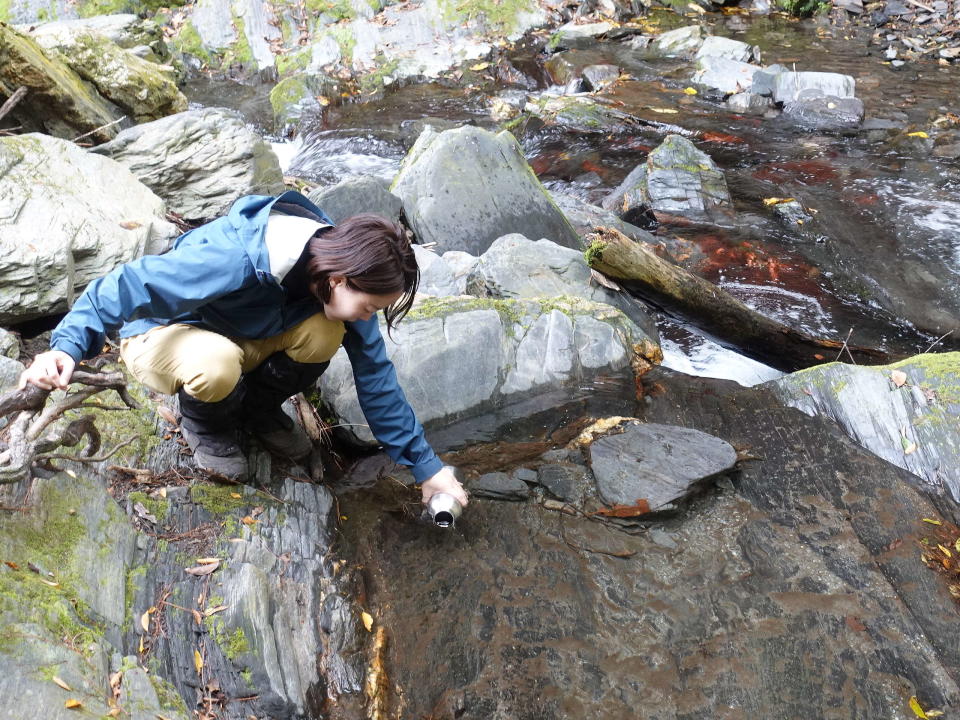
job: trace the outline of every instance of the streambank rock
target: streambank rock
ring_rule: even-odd
[[[665,57],[682,57],[693,58],[707,36],[701,25],[690,25],[665,32],[655,38],[648,48],[649,54]]]
[[[849,442],[830,421],[783,407],[767,388],[746,389],[729,382],[689,378],[657,369],[644,377],[643,421],[700,430],[744,449],[750,456],[731,480],[696,497],[676,516],[639,535],[629,535],[597,520],[563,512],[566,504],[473,500],[453,533],[426,532],[403,513],[413,493],[391,498],[387,480],[373,491],[340,495],[340,510],[352,520],[342,529],[355,559],[371,572],[367,602],[390,639],[387,655],[397,693],[384,701],[408,714],[460,720],[666,717],[723,717],[732,708],[758,716],[905,720],[914,696],[924,709],[954,714],[960,706],[960,652],[954,643],[957,611],[943,579],[919,562],[917,542],[938,510],[912,483],[912,476]],[[496,458],[521,448],[505,442]],[[547,687],[575,688],[577,692],[543,693]]]
[[[358,176],[344,179],[335,185],[316,189],[309,193],[308,198],[322,209],[336,224],[351,216],[362,213],[375,213],[394,221],[399,221],[402,205],[400,199],[389,191],[386,182],[379,178],[371,176]]]
[[[114,137],[124,124],[122,110],[101,96],[93,85],[82,78],[57,56],[51,56],[35,40],[5,24],[0,23],[0,91],[0,100],[5,100],[20,87],[26,88],[27,92],[6,118],[30,132],[36,131],[67,139],[74,139],[83,134],[91,142],[104,142]]]
[[[591,97],[543,95],[532,99],[525,105],[524,111],[550,125],[554,125],[572,132],[607,135],[614,133],[619,134],[634,131],[639,125],[637,119],[629,114],[604,104]]]
[[[707,55],[698,59],[697,66],[698,70],[692,77],[691,82],[713,88],[727,95],[750,91],[754,75],[758,71],[762,69],[760,66],[721,56]]]
[[[133,13],[121,14],[99,15],[84,18],[64,19],[30,25],[28,34],[46,47],[48,37],[64,39],[79,35],[92,33],[104,37],[122,48],[133,50],[136,54],[149,60],[155,60],[148,54],[152,52],[156,59],[166,60],[169,56],[169,51],[164,41],[164,32],[155,21],[142,19]]]
[[[599,496],[608,505],[622,505],[633,506],[644,500],[650,512],[672,509],[675,502],[704,487],[721,474],[733,470],[737,462],[736,450],[725,441],[700,431],[680,427],[627,421],[620,432],[603,436],[590,444],[588,453]]]
[[[617,292],[602,286],[592,280],[591,271],[581,252],[560,246],[548,240],[532,241],[518,234],[510,234],[497,239],[479,259],[475,268],[467,281],[467,290],[470,294],[482,297],[510,299],[523,298],[548,298],[562,295],[573,296],[616,307],[634,322],[650,339],[657,340],[656,322],[646,307],[624,292]]]
[[[110,675],[121,671],[120,687],[126,707],[142,712],[137,718],[160,714],[178,720],[190,717],[182,701],[169,703],[162,678],[145,675],[135,659],[121,656],[135,654],[136,646],[125,645],[124,637],[134,623],[125,593],[138,539],[123,512],[106,493],[101,480],[80,474],[57,473],[50,477],[34,479],[28,496],[25,488],[4,486],[0,490],[3,505],[25,504],[25,511],[0,513],[0,551],[6,560],[0,575],[0,621],[5,629],[0,647],[0,691],[3,697],[29,702],[31,714],[46,718],[65,718],[65,705],[70,698],[82,702],[82,712],[105,717],[111,710],[104,699],[112,696]],[[51,674],[70,686],[69,692],[50,681]]]
[[[5,197],[3,217],[0,221],[0,246],[4,260],[0,272],[0,323],[11,324],[67,310],[88,282],[145,253],[161,251],[177,234],[176,228],[165,219],[165,203],[119,163],[85,151],[70,142],[36,134],[0,138],[0,197]]]
[[[770,383],[770,387],[785,403],[810,415],[828,417],[837,422],[857,443],[885,460],[922,478],[932,492],[945,491],[956,501],[960,502],[960,352],[938,354],[924,354],[887,366],[855,366],[833,363],[790,374]]]
[[[138,124],[187,110],[187,99],[177,88],[172,67],[159,65],[141,58],[129,50],[124,49],[106,37],[91,31],[70,33],[65,32],[48,32],[35,35],[39,44],[74,70],[79,76],[93,85],[100,95],[120,108]]]
[[[723,173],[708,155],[695,147],[691,141],[679,135],[668,135],[664,142],[650,153],[645,163],[638,166],[625,179],[603,202],[603,208],[617,211],[621,218],[628,222],[649,210],[668,216],[681,216],[691,219],[712,222],[727,220],[731,211],[731,200]]]
[[[499,406],[587,380],[601,373],[629,372],[632,362],[659,362],[659,347],[622,313],[613,307],[576,298],[564,297],[541,300],[495,300],[463,297],[429,299],[418,303],[393,333],[393,341],[384,334],[388,354],[396,367],[399,381],[419,420],[429,427],[447,419],[472,416]],[[323,399],[345,423],[363,423],[347,355],[341,349],[320,381]],[[372,438],[364,426],[357,434],[368,440]]]
[[[210,220],[226,212],[237,198],[251,194],[276,195],[284,191],[283,178],[277,157],[269,145],[245,123],[239,113],[221,108],[206,108],[180,113],[124,131],[113,141],[94,150],[125,166],[147,186],[166,201],[170,210],[190,220]]]
[[[435,242],[437,251],[460,250],[476,255],[482,254],[496,238],[509,233],[519,233],[527,237],[546,238],[566,247],[580,248],[579,237],[530,169],[515,138],[508,132],[493,133],[470,126],[438,133],[428,126],[408,154],[391,188],[392,193],[401,198],[406,218],[421,243]]]

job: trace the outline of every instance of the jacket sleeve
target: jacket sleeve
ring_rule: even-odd
[[[387,356],[377,317],[375,314],[370,320],[347,323],[344,345],[352,366],[359,403],[374,435],[394,461],[411,466],[416,482],[420,483],[428,479],[441,469],[442,463],[426,440],[423,430],[397,381],[395,368]]]
[[[117,267],[106,275],[90,283],[69,312],[54,330],[51,339],[51,348],[65,352],[78,361],[95,356],[101,350],[107,333],[116,330],[128,321],[148,317],[170,319],[191,311],[207,302],[240,288],[249,274],[245,267],[250,261],[238,244],[235,252],[220,245],[203,241],[198,243],[186,243],[163,255],[146,256]]]

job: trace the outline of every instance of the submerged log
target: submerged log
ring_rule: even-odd
[[[832,360],[845,351],[843,342],[814,337],[760,314],[717,286],[657,256],[649,246],[635,242],[613,228],[600,227],[586,236],[589,246],[586,255],[589,266],[618,281],[639,295],[694,324],[721,344],[784,372],[791,372]],[[846,349],[855,363],[874,364],[889,362],[895,359],[884,351],[847,344]]]

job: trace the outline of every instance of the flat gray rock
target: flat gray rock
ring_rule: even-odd
[[[652,512],[689,495],[705,480],[732,469],[737,462],[736,451],[729,443],[700,431],[676,426],[630,422],[620,434],[605,436],[591,443],[589,450],[590,460],[600,498],[609,505],[635,505],[641,500],[646,500]]]
[[[468,488],[471,494],[475,496],[498,500],[518,501],[527,499],[530,495],[530,490],[527,484],[522,480],[502,472],[494,472],[482,475],[468,484]]]

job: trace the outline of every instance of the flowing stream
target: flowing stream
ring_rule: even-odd
[[[815,22],[733,15],[707,19],[713,32],[760,46],[763,64],[853,75],[872,130],[827,135],[799,130],[781,119],[736,115],[711,93],[686,94],[692,69],[688,60],[647,60],[623,42],[607,41],[565,53],[572,65],[614,64],[625,74],[603,97],[635,116],[712,134],[697,143],[724,171],[738,217],[733,227],[654,227],[653,233],[682,243],[699,259],[693,269],[761,312],[815,336],[887,349],[900,355],[921,352],[937,342],[935,298],[960,296],[960,171],[955,160],[932,156],[931,141],[907,133],[924,131],[955,108],[959,69],[929,62],[896,68],[883,60],[884,45],[872,45],[865,30],[828,30]],[[447,81],[393,88],[375,100],[329,107],[291,139],[276,143],[286,173],[327,185],[351,175],[368,174],[391,180],[427,120],[442,127],[468,123],[496,129],[488,109],[491,97],[511,88],[493,83],[462,88]],[[519,134],[527,159],[547,189],[598,204],[663,138],[654,130],[613,136],[578,134],[550,126]],[[723,348],[681,319],[663,318],[665,365],[690,373],[730,378],[749,385],[779,374]],[[188,89],[196,103],[235,106],[256,123],[268,116],[262,90],[197,82]],[[529,94],[551,90],[542,55],[522,45],[508,57]],[[778,219],[763,200],[772,197],[796,197],[814,218],[803,226]],[[673,15],[657,15],[663,29],[685,21]],[[938,349],[955,348],[960,338],[946,337]]]

